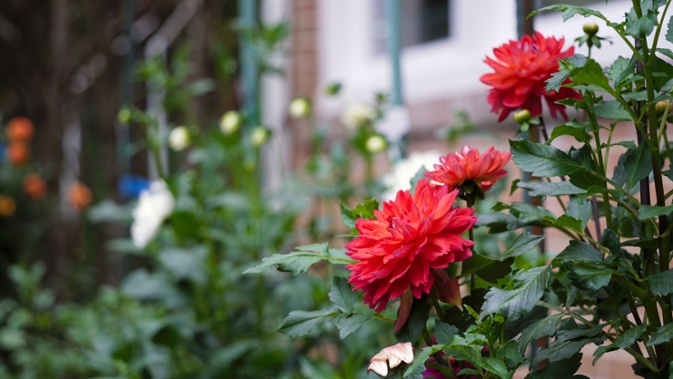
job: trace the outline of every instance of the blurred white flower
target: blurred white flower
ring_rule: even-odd
[[[180,151],[184,149],[189,146],[191,141],[189,131],[186,126],[178,126],[171,131],[168,138],[168,144],[171,149],[175,151]]]
[[[370,122],[374,119],[375,115],[375,110],[367,105],[360,103],[350,103],[343,112],[341,117],[341,121],[350,129],[354,129],[366,123]]]
[[[237,111],[227,111],[220,119],[219,126],[222,133],[227,134],[231,134],[237,131],[241,125],[242,119],[240,115]]]
[[[163,181],[154,181],[147,190],[141,192],[138,203],[133,212],[133,223],[131,227],[131,235],[134,245],[138,248],[144,248],[156,235],[160,227],[164,221],[172,212],[175,200],[172,194]]]
[[[263,145],[266,141],[268,137],[269,133],[269,132],[266,128],[262,126],[258,126],[253,129],[251,135],[250,139],[253,146],[255,147],[259,147]]]
[[[373,135],[368,138],[366,142],[366,148],[368,152],[373,153],[377,153],[381,152],[385,150],[387,146],[387,143],[385,139],[381,136],[377,135]]]
[[[382,200],[393,200],[399,190],[407,190],[411,188],[410,182],[422,167],[429,171],[433,170],[435,164],[439,164],[439,159],[442,154],[436,151],[428,151],[424,152],[416,152],[412,153],[405,159],[396,162],[391,171],[382,177],[382,182],[389,189],[381,195]]]
[[[310,114],[311,110],[311,103],[307,98],[301,97],[296,98],[290,103],[289,110],[290,115],[295,118],[301,118],[306,117]]]
[[[413,350],[411,342],[403,342],[384,348],[371,359],[368,369],[375,372],[382,377],[386,377],[390,366],[391,369],[399,366],[403,362],[409,364],[413,362]]]

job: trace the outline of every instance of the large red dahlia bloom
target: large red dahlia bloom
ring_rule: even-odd
[[[346,246],[347,254],[359,262],[346,266],[351,272],[349,283],[365,293],[364,301],[378,311],[384,309],[389,301],[399,297],[409,288],[414,297],[420,298],[423,293],[430,293],[434,280],[431,269],[444,269],[451,263],[464,260],[471,256],[472,241],[467,240],[460,235],[473,226],[476,221],[473,210],[454,207],[454,202],[458,194],[457,190],[452,191],[446,186],[435,186],[424,180],[420,180],[412,196],[409,191],[399,191],[395,199],[384,203],[383,211],[374,211],[375,219],[357,219],[355,225],[360,234]]]
[[[482,155],[480,155],[478,149],[464,146],[460,152],[449,154],[439,158],[440,164],[434,164],[435,171],[426,172],[425,176],[429,179],[447,185],[451,188],[459,187],[467,181],[472,181],[484,192],[489,190],[495,182],[505,176],[507,172],[503,167],[510,161],[512,154],[509,152],[500,152],[491,147]]]
[[[557,91],[546,92],[546,82],[552,74],[558,72],[559,68],[558,60],[568,58],[574,54],[574,48],[570,46],[567,50],[562,51],[564,39],[546,38],[536,31],[534,36],[524,35],[520,41],[511,40],[507,43],[493,50],[495,58],[486,57],[484,62],[494,69],[494,73],[483,74],[480,79],[483,83],[493,87],[489,92],[488,101],[492,106],[492,112],[499,113],[498,122],[502,121],[513,111],[520,109],[527,109],[533,117],[539,116],[542,112],[541,98],[544,97],[550,110],[552,117],[556,118],[558,113],[566,119],[565,107],[554,102],[567,98],[581,99],[579,93],[569,88],[562,87]],[[571,81],[567,80],[564,84]]]

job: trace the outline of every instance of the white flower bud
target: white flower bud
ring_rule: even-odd
[[[168,144],[171,149],[175,151],[180,151],[184,149],[190,145],[191,141],[189,130],[184,126],[178,126],[171,131],[168,138]]]

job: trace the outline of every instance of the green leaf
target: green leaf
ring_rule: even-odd
[[[428,346],[423,349],[420,354],[416,355],[411,365],[407,369],[404,374],[404,377],[413,373],[415,369],[424,364],[430,357],[432,355],[445,349],[448,346],[440,345],[434,345],[432,346]]]
[[[291,337],[299,337],[307,335],[315,331],[317,327],[321,325],[326,321],[339,316],[339,314],[336,308],[329,308],[313,311],[292,311],[282,322],[281,326],[277,331],[285,334]]]
[[[594,353],[594,359],[592,364],[596,365],[595,364],[598,360],[603,355],[607,352],[612,351],[619,349],[624,349],[633,345],[646,331],[648,327],[645,325],[638,325],[628,329],[621,335],[615,341],[609,345],[605,346],[600,346]]]
[[[613,92],[608,80],[604,75],[601,66],[593,59],[589,58],[583,66],[572,71],[572,78],[574,83],[597,86],[607,92],[611,93]]]
[[[566,214],[574,219],[579,220],[581,224],[579,230],[583,231],[586,227],[590,218],[592,217],[592,206],[586,198],[578,196],[572,196],[569,200]]]
[[[547,80],[547,84],[545,90],[549,92],[554,91],[558,91],[563,83],[568,77],[571,71],[569,70],[561,70],[558,72],[552,73],[550,78]]]
[[[509,259],[503,262],[480,255],[474,253],[469,259],[462,261],[462,271],[461,275],[465,276],[470,274],[474,274],[490,283],[497,283],[498,280],[504,277],[511,272],[511,264],[513,263],[513,259]]]
[[[525,233],[518,235],[514,241],[500,257],[502,259],[506,257],[515,257],[524,254],[529,251],[535,248],[545,237],[543,236],[532,235],[526,232]]]
[[[371,314],[351,314],[349,315],[343,315],[337,318],[334,323],[339,330],[340,338],[343,339],[356,331],[366,322],[372,318]]]
[[[587,8],[564,4],[559,4],[557,5],[553,5],[547,6],[535,11],[531,12],[528,17],[532,17],[540,12],[547,11],[562,11],[563,13],[562,17],[564,22],[576,15],[580,15],[586,17],[595,16],[605,21],[609,21],[603,14],[597,11]]]
[[[312,265],[322,260],[326,260],[332,263],[342,265],[356,263],[357,261],[348,259],[330,254],[327,243],[323,243],[297,247],[297,251],[286,254],[277,254],[264,258],[260,264],[249,268],[242,273],[245,274],[257,274],[277,266],[279,271],[287,272],[291,272],[292,276],[296,276],[300,273],[307,272]]]
[[[555,341],[550,344],[547,348],[543,349],[536,355],[531,364],[532,366],[536,366],[541,362],[545,360],[549,360],[549,362],[555,362],[567,359],[578,353],[584,346],[592,343],[597,344],[601,344],[606,338],[603,334],[601,325],[595,327],[586,329],[560,330],[557,332]]]
[[[628,191],[642,179],[648,176],[652,169],[649,149],[645,146],[647,144],[643,144],[635,150],[628,150],[623,154],[620,157],[613,173],[613,181],[627,191]]]
[[[671,341],[673,338],[673,323],[669,323],[657,329],[652,335],[650,339],[647,344],[647,346],[652,346]]]
[[[589,107],[589,110],[594,112],[598,116],[604,118],[616,120],[631,120],[631,117],[628,111],[624,109],[622,105],[617,101],[606,101],[598,105]]]
[[[530,172],[536,176],[545,177],[562,176],[571,174],[582,168],[572,158],[562,151],[554,147],[534,143],[523,139],[521,140],[510,140],[510,145],[513,155],[512,160],[524,171]]]
[[[492,373],[497,375],[498,378],[510,378],[511,376],[504,362],[496,358],[488,357],[480,358],[476,363],[484,369]]]
[[[586,193],[586,191],[578,187],[567,181],[557,182],[552,182],[532,181],[530,182],[519,182],[518,186],[529,190],[529,195],[534,197],[545,196],[556,196],[580,194]]]
[[[670,215],[673,211],[673,205],[665,206],[656,206],[642,205],[639,210],[639,220],[643,221],[648,219],[657,217]]]
[[[552,131],[549,141],[546,143],[550,143],[557,138],[561,136],[571,136],[579,142],[584,143],[588,143],[590,139],[590,135],[587,133],[586,128],[579,128],[567,123],[560,125],[556,126]]]
[[[488,314],[499,313],[510,319],[517,319],[521,317],[532,310],[545,291],[550,274],[550,268],[546,266],[529,269],[530,270],[520,273],[520,286],[512,290],[505,290],[493,288],[486,294],[480,317],[482,318]]]
[[[354,306],[359,302],[359,295],[351,288],[346,279],[339,277],[335,277],[331,288],[328,294],[330,301],[340,309],[343,313],[352,313]]]
[[[342,220],[343,224],[352,230],[355,228],[355,221],[360,218],[369,219],[374,219],[375,217],[373,213],[374,210],[378,209],[379,205],[378,201],[374,199],[369,199],[359,204],[353,209],[348,208],[344,203],[340,203],[340,208]]]
[[[602,254],[597,249],[586,243],[574,240],[571,240],[566,248],[553,260],[554,266],[558,266],[562,262],[598,262],[603,261]]]
[[[667,26],[667,31],[665,37],[665,38],[668,42],[673,43],[673,17],[672,15],[669,19]]]
[[[616,89],[622,84],[622,81],[634,72],[636,66],[637,60],[635,56],[630,59],[619,56],[610,67],[608,75],[613,82]]]
[[[580,367],[582,355],[581,353],[577,353],[567,359],[561,360],[547,364],[540,370],[534,371],[528,374],[524,379],[550,379],[567,378],[572,379],[587,378],[583,376],[574,375]]]
[[[638,16],[633,8],[626,15],[626,26],[625,33],[633,37],[638,38],[648,36],[654,29],[657,23],[656,14],[651,10],[645,10],[640,18]]]
[[[436,321],[435,324],[434,336],[439,344],[451,345],[455,336],[459,334],[458,328],[454,326],[440,321]]]
[[[528,328],[524,329],[519,338],[518,343],[520,352],[524,353],[530,343],[534,340],[543,337],[547,337],[555,335],[559,325],[563,318],[564,314],[561,313],[557,314],[551,315],[536,322],[530,325]]]
[[[646,277],[645,280],[649,283],[650,287],[650,291],[653,295],[657,295],[666,296],[673,293],[673,270],[667,270]]]

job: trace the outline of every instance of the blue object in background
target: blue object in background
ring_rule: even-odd
[[[144,177],[133,175],[123,175],[120,179],[118,185],[118,191],[123,198],[130,199],[139,197],[140,193],[145,190],[149,189],[150,185],[150,181]]]
[[[4,161],[6,158],[6,153],[7,147],[6,143],[2,142],[0,142],[0,161]]]

